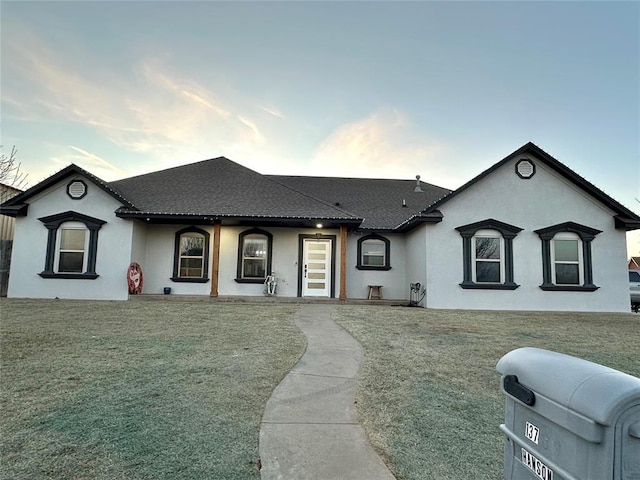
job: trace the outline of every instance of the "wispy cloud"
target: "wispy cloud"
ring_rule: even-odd
[[[406,116],[394,109],[382,109],[363,119],[339,127],[323,142],[313,155],[310,167],[315,171],[323,170],[324,175],[341,176],[392,178],[412,178],[419,173],[423,180],[432,183],[442,183],[445,187],[453,180],[452,176],[442,164],[442,158],[447,150],[445,146],[419,135],[415,132]]]
[[[284,114],[283,114],[277,109],[271,106],[260,106],[261,109],[266,112],[272,115],[281,119],[285,119]]]
[[[77,152],[76,156],[79,160],[78,164],[87,165],[86,169],[93,172],[96,168],[110,173],[111,175],[124,176],[126,172],[112,163],[96,155],[78,147],[72,146],[68,147]]]
[[[269,120],[259,114],[266,110],[272,116],[282,118],[276,107],[265,108],[226,98],[222,102],[211,88],[206,88],[191,76],[187,76],[171,66],[170,57],[140,59],[132,68],[134,75],[117,74],[111,70],[86,68],[79,62],[73,63],[60,49],[55,50],[26,29],[11,32],[12,41],[3,46],[3,68],[11,68],[13,83],[3,85],[3,103],[11,101],[12,112],[18,118],[37,118],[42,121],[71,122],[92,128],[100,135],[117,146],[153,159],[153,168],[215,155],[227,155],[227,150],[241,144],[249,148],[264,145],[266,140],[261,124]]]

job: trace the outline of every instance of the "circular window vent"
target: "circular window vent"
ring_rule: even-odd
[[[81,199],[86,195],[87,191],[87,187],[84,181],[76,180],[69,183],[67,187],[67,192],[69,196],[73,199]]]
[[[532,161],[527,159],[524,159],[519,161],[516,165],[516,172],[519,177],[523,179],[528,179],[532,177],[535,173],[535,165]]]

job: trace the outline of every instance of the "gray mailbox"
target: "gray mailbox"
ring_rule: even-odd
[[[570,356],[537,348],[520,348],[505,355],[497,364],[497,370],[502,376],[502,389],[506,396],[505,423],[499,427],[506,436],[504,476],[508,480],[640,480],[640,379],[601,365]]]

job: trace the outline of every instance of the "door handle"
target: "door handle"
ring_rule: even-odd
[[[304,277],[307,278],[307,264],[305,264],[304,267]]]

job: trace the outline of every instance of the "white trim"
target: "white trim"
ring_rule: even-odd
[[[550,241],[551,278],[554,285],[562,286],[573,285],[584,285],[584,265],[582,241],[577,234],[569,232],[559,232]],[[556,260],[555,249],[555,240],[572,240],[577,242],[578,261],[561,260],[560,261]],[[557,283],[556,278],[556,264],[574,265],[578,265],[578,282],[567,284]]]
[[[472,237],[471,248],[471,257],[472,263],[471,267],[472,271],[472,278],[474,283],[492,285],[497,284],[501,284],[505,282],[505,254],[504,239],[499,231],[488,229],[481,229]],[[476,240],[479,238],[484,238],[499,239],[499,258],[495,259],[485,258],[478,258],[476,255]],[[499,273],[500,279],[496,282],[483,282],[477,280],[476,271],[476,265],[478,261],[490,263],[499,263]]]
[[[58,228],[56,232],[56,238],[54,262],[54,273],[86,273],[87,267],[89,240],[89,231],[84,223],[78,222],[63,222]],[[83,256],[82,272],[60,272],[59,267],[60,257],[61,253],[74,253],[82,252]],[[83,250],[62,249],[62,232],[65,230],[80,230],[84,231],[84,246]]]

